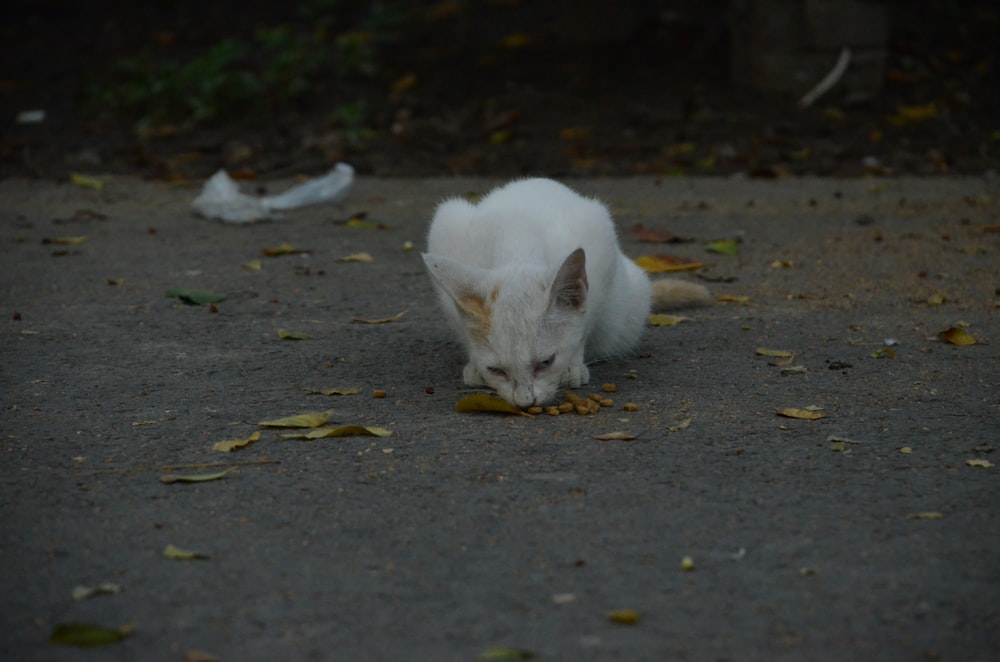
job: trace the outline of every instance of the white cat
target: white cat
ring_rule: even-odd
[[[437,208],[428,234],[428,251],[423,257],[450,323],[465,345],[469,359],[463,373],[465,384],[490,386],[504,399],[523,408],[548,402],[562,387],[576,388],[589,381],[588,361],[618,355],[635,347],[651,309],[708,304],[712,299],[704,286],[682,281],[662,280],[651,283],[642,269],[621,253],[611,215],[601,202],[581,196],[560,183],[545,179],[517,180],[491,192],[476,206],[461,198],[448,199]]]

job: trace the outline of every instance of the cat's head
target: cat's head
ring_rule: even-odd
[[[424,260],[446,307],[450,305],[464,332],[469,355],[469,364],[466,368],[466,382],[479,381],[492,388],[503,398],[521,407],[542,404],[552,399],[563,385],[578,379],[583,368],[584,316],[588,288],[584,250],[578,249],[566,258],[556,273],[522,264],[509,266],[496,271],[472,268],[446,257],[424,254]]]

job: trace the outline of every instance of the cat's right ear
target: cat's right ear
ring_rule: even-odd
[[[475,322],[488,326],[490,314],[488,303],[478,291],[487,278],[484,270],[469,267],[447,257],[425,253],[422,256],[433,281],[454,300],[459,311]]]

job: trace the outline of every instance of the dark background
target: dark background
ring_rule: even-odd
[[[69,172],[127,172],[168,179],[200,178],[223,166],[246,178],[320,172],[342,159],[364,174],[418,176],[449,174],[627,175],[636,173],[726,175],[984,174],[997,171],[1000,151],[1000,77],[997,73],[1000,11],[988,0],[826,3],[821,0],[725,0],[595,3],[500,0],[435,2],[303,0],[288,3],[167,0],[145,3],[14,0],[0,10],[0,176],[66,177]],[[839,50],[831,44],[860,37],[869,65],[856,59],[840,84],[807,109],[796,108],[796,101],[832,67]],[[802,15],[825,6],[841,17],[811,28]],[[24,110],[45,110],[44,122],[28,124],[16,121]],[[773,68],[766,76],[747,75],[763,62]],[[870,78],[861,91],[855,83],[861,72]]]

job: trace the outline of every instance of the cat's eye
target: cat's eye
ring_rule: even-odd
[[[496,376],[504,379],[508,379],[508,374],[504,369],[497,367],[493,366],[489,366],[487,369],[490,373]]]
[[[544,360],[537,362],[534,366],[534,371],[536,374],[541,372],[549,368],[553,363],[555,358],[554,354]]]

